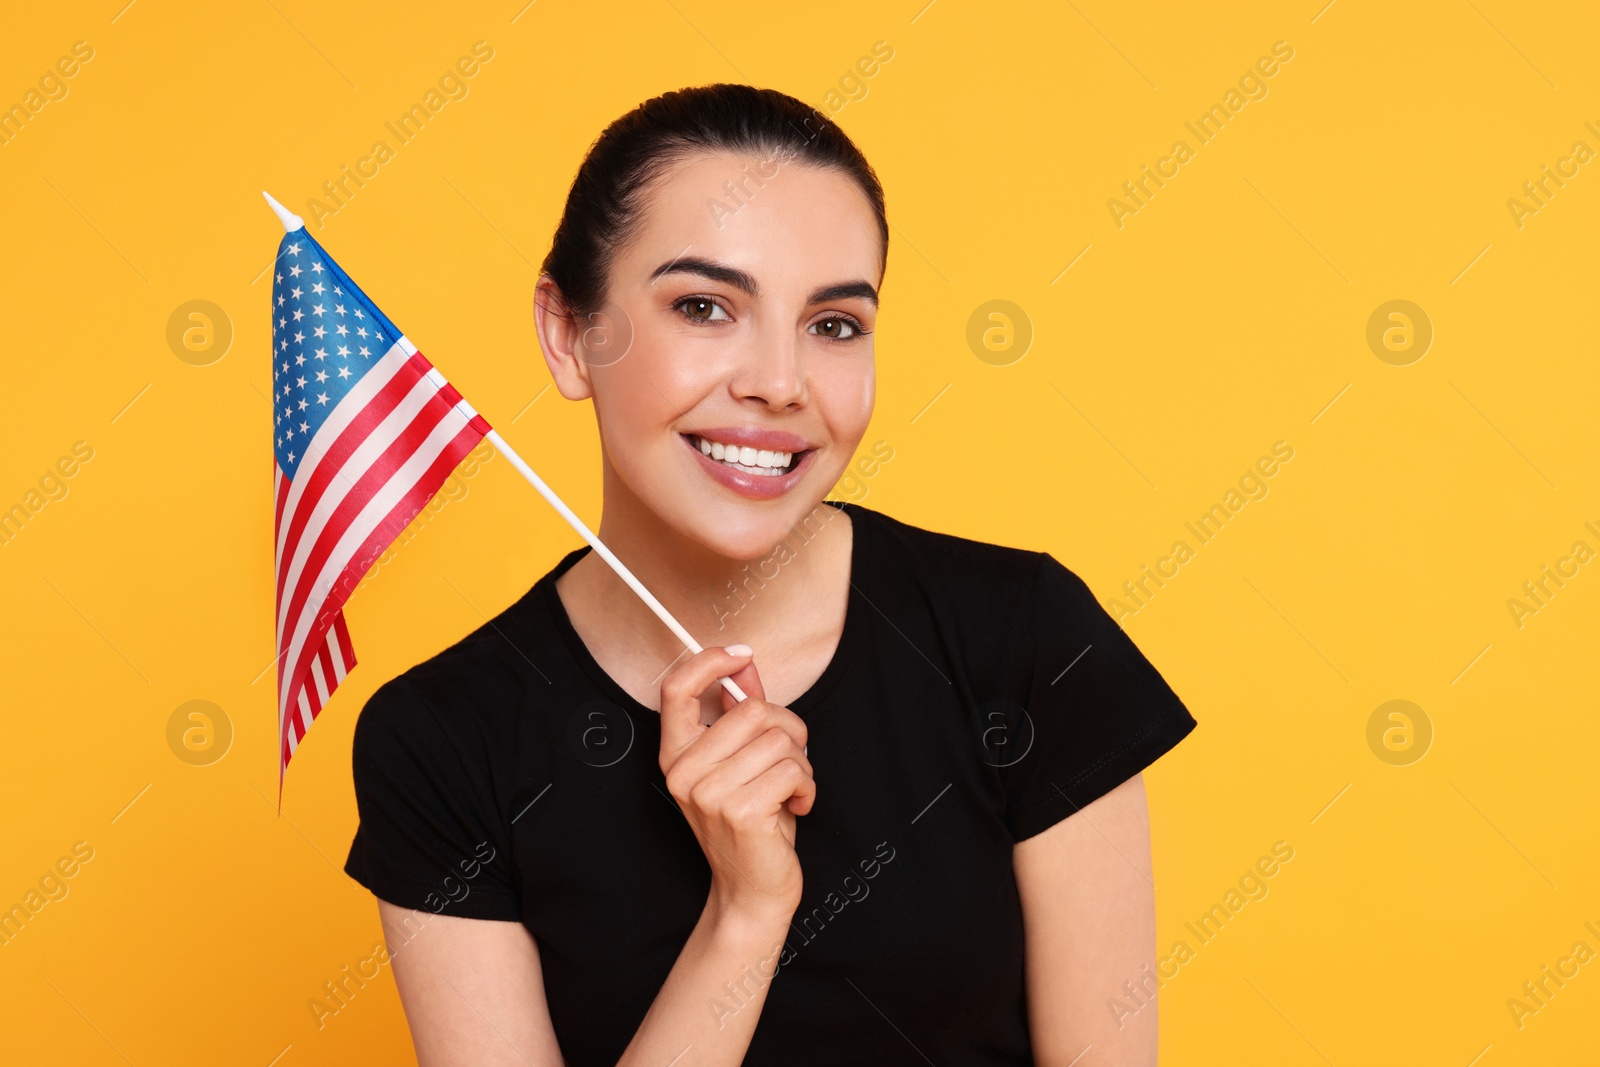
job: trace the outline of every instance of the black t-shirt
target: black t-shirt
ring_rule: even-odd
[[[1130,778],[1182,740],[1197,724],[1184,705],[1077,576],[1050,555],[924,530],[863,506],[829,501],[853,519],[851,591],[838,651],[813,686],[788,706],[806,721],[818,795],[795,831],[805,888],[767,994],[745,1064],[1029,1064],[1023,920],[1012,864],[1013,843],[1039,833]],[[344,870],[379,897],[405,907],[474,918],[522,921],[537,940],[551,1018],[568,1067],[614,1064],[629,1043],[703,911],[711,868],[659,770],[660,719],[602,671],[570,622],[553,583],[590,548],[571,551],[512,606],[453,646],[379,687],[357,719],[352,768],[360,821]],[[738,981],[726,985],[722,1011],[738,1010]],[[774,562],[746,584],[783,579]]]

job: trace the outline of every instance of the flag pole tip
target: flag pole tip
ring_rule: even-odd
[[[303,218],[291,212],[264,190],[262,194],[285,227],[286,232],[293,232],[304,227]]]

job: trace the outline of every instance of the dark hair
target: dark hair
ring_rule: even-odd
[[[609,269],[616,253],[629,239],[648,187],[672,165],[697,151],[755,152],[767,159],[837,168],[856,180],[877,215],[886,263],[888,231],[882,187],[864,156],[844,132],[815,109],[782,92],[743,84],[723,83],[670,91],[642,103],[606,127],[589,150],[574,179],[550,250],[540,267],[559,287],[568,311],[582,318],[599,311],[605,300]]]

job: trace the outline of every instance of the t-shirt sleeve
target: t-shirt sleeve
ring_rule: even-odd
[[[1032,649],[1018,743],[1023,752],[1000,770],[1006,794],[1005,820],[1015,842],[1036,835],[1133,777],[1182,740],[1198,724],[1179,698],[1077,575],[1047,553],[1041,553],[1040,569],[1035,574],[1028,628],[1023,632]]]
[[[384,684],[369,699],[357,720],[352,743],[352,772],[360,822],[343,869],[382,900],[413,909],[479,919],[518,920],[520,912],[506,826],[495,805],[488,743],[461,722],[449,731],[442,715],[403,675]]]

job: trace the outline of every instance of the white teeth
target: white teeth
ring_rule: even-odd
[[[701,452],[736,469],[767,476],[776,476],[783,473],[793,458],[794,453],[744,447],[707,440],[697,435],[693,435],[693,441]]]

